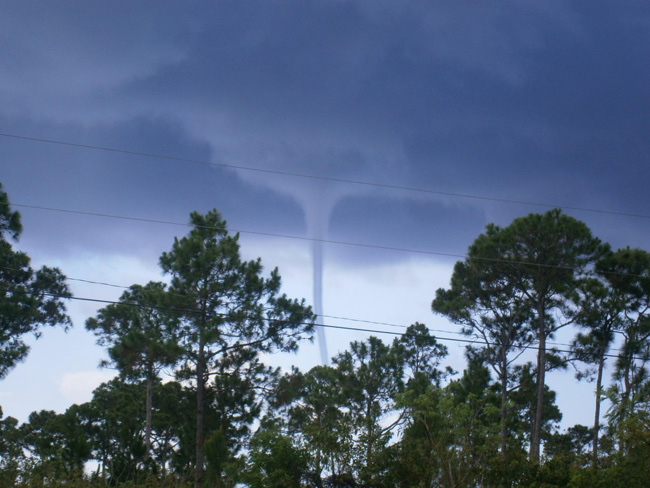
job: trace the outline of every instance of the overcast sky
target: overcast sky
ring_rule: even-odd
[[[325,243],[324,305],[325,314],[406,325],[418,320],[453,337],[457,328],[429,312],[436,288],[447,286],[455,259],[442,254],[462,255],[488,222],[506,225],[515,217],[557,206],[588,224],[596,235],[616,247],[648,247],[648,209],[650,102],[650,4],[643,2],[582,1],[464,2],[295,0],[291,1],[155,2],[2,2],[0,14],[0,181],[23,217],[25,230],[16,247],[29,253],[36,265],[57,265],[71,278],[127,285],[161,279],[157,259],[187,227],[39,209],[27,206],[184,223],[191,211],[220,210],[232,229],[428,251],[431,255]],[[0,383],[0,402],[5,414],[25,420],[30,411],[47,408],[62,411],[71,403],[89,400],[91,390],[114,372],[95,368],[103,354],[83,325],[97,306],[72,301],[68,306],[76,326],[69,334],[48,329],[27,358]],[[267,268],[279,266],[287,294],[312,301],[311,241],[242,233],[243,253],[250,258],[261,256]],[[581,400],[591,407],[591,385],[575,386],[571,372],[550,375],[568,424],[590,424],[592,414],[573,409]],[[71,281],[76,296],[117,299],[121,289]],[[308,368],[317,363],[317,346],[309,345],[296,356],[270,358],[278,364]],[[218,166],[34,141],[13,136],[104,147],[223,165]],[[331,355],[364,334],[330,330],[327,336]],[[449,342],[450,364],[462,369],[462,346]],[[339,319],[325,319],[329,324],[359,326]],[[364,327],[395,331],[399,328],[360,324]],[[423,189],[427,192],[394,189],[385,185]],[[343,179],[379,184],[363,186]]]

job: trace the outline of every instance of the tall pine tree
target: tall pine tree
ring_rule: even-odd
[[[161,268],[171,277],[170,291],[177,300],[175,307],[182,310],[177,331],[182,351],[183,366],[179,374],[193,381],[196,388],[196,453],[195,488],[202,486],[204,479],[204,460],[206,391],[210,377],[216,374],[226,375],[231,374],[230,364],[239,364],[239,370],[246,370],[237,361],[230,361],[233,355],[241,359],[243,351],[250,362],[256,361],[259,353],[276,350],[291,351],[297,349],[299,341],[312,333],[314,316],[304,301],[293,300],[280,293],[281,280],[277,270],[273,270],[268,278],[262,275],[263,268],[260,259],[245,262],[240,256],[239,236],[228,234],[225,221],[215,209],[204,215],[195,212],[191,214],[192,229],[187,236],[175,240],[171,251],[163,253],[160,259]]]

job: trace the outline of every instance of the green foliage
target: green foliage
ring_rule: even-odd
[[[73,480],[79,478],[83,473],[85,462],[91,458],[91,447],[87,437],[87,433],[78,420],[79,409],[75,404],[63,414],[57,414],[51,411],[34,412],[30,415],[28,423],[21,425],[22,443],[30,451],[30,469],[32,476],[39,475],[42,479],[59,480]]]
[[[120,371],[125,376],[137,379],[143,379],[155,377],[158,371],[165,366],[173,365],[180,352],[174,333],[175,323],[175,316],[168,307],[170,300],[166,292],[166,284],[157,282],[151,282],[144,286],[134,285],[122,294],[118,303],[109,305],[99,311],[96,318],[89,318],[86,323],[86,328],[97,335],[99,344],[107,347],[112,362]]]
[[[153,402],[154,408],[152,418],[153,441],[152,446],[153,456],[159,471],[163,474],[167,472],[168,467],[181,477],[188,475],[191,469],[195,444],[195,392],[177,382],[171,381],[164,383],[155,383],[153,391]]]
[[[89,477],[81,474],[75,477],[62,480],[57,479],[43,478],[40,473],[26,472],[24,476],[20,480],[15,483],[0,486],[5,486],[13,488],[106,488],[107,484],[106,482],[98,478]],[[185,480],[179,479],[173,476],[167,476],[159,477],[151,475],[136,481],[125,481],[116,486],[123,488],[190,488],[191,484]]]
[[[549,435],[546,441],[544,455],[546,459],[562,458],[571,460],[573,465],[583,467],[587,465],[588,446],[592,442],[593,436],[593,429],[582,425],[575,425],[563,433],[553,433]]]
[[[618,382],[609,389],[609,395],[613,402],[613,406],[609,413],[612,423],[625,418],[634,407],[649,397],[644,393],[647,376],[645,364],[650,356],[650,351],[646,343],[650,330],[647,326],[647,308],[650,303],[650,254],[642,250],[626,248],[613,252],[607,250],[595,265],[596,277],[585,281],[582,286],[582,297],[577,322],[584,331],[577,335],[572,347],[576,357],[587,364],[588,368],[579,372],[578,379],[596,377],[596,404],[593,437],[593,464],[597,465],[599,460],[600,402],[604,396],[603,377],[608,352],[618,333],[624,337],[623,349],[616,363],[614,379]]]
[[[608,390],[608,396],[613,403],[608,415],[611,424],[615,427],[618,423],[623,422],[634,412],[640,409],[646,409],[650,398],[650,375],[648,369],[650,358],[650,253],[640,250],[627,248],[618,251],[601,265],[604,271],[612,273],[622,273],[622,276],[614,275],[616,289],[625,301],[624,318],[617,330],[623,337],[623,344],[615,365],[614,379],[616,383]]]
[[[306,453],[293,444],[291,438],[282,434],[275,428],[267,430],[259,430],[251,440],[249,459],[244,478],[251,488],[298,488],[302,486],[301,481],[306,475],[308,465]]]
[[[406,380],[405,386],[411,390],[424,389],[431,383],[438,385],[453,371],[449,368],[443,370],[439,369],[441,361],[448,353],[447,347],[439,343],[430,333],[427,327],[421,323],[415,323],[408,327],[404,334],[393,342],[393,352],[401,363]]]
[[[532,434],[531,430],[539,403],[536,396],[537,390],[537,372],[529,362],[515,367],[515,375],[518,388],[510,394],[511,402],[512,420],[513,430],[521,436],[521,442],[530,440]],[[541,439],[545,440],[550,437],[558,422],[562,419],[562,414],[555,403],[556,393],[545,384],[541,418]]]
[[[62,299],[71,296],[67,286],[64,282],[65,278],[58,269],[45,267],[35,271],[29,266],[29,257],[24,253],[12,251],[10,244],[5,241],[0,241],[0,310],[0,379],[4,378],[15,365],[26,358],[30,348],[23,342],[23,336],[30,333],[40,338],[40,327],[62,325],[65,329],[72,324],[65,313],[65,308]]]
[[[444,389],[432,385],[424,394],[408,391],[400,396],[400,404],[408,408],[409,418],[400,445],[395,449],[397,453],[395,462],[399,476],[398,486],[411,486],[469,487],[481,485],[488,472],[488,461],[496,455],[498,444],[499,414],[497,399],[489,386],[489,372],[478,363],[470,363],[470,367],[460,380],[452,381]]]
[[[193,228],[188,235],[175,241],[170,252],[164,252],[159,261],[163,271],[171,276],[170,295],[174,297],[173,305],[179,311],[177,332],[181,353],[182,366],[178,373],[180,378],[192,379],[196,386],[196,453],[194,461],[196,468],[196,487],[203,483],[204,456],[203,449],[206,433],[218,429],[228,437],[233,431],[234,422],[229,419],[234,406],[229,400],[240,390],[250,400],[248,393],[260,386],[257,380],[269,376],[257,357],[263,352],[296,350],[299,341],[312,335],[314,315],[303,301],[293,300],[279,293],[281,282],[277,269],[273,270],[268,278],[263,277],[261,260],[243,261],[240,255],[238,235],[228,235],[225,221],[215,209],[204,215],[194,212],[190,217]],[[207,429],[206,414],[209,403],[208,380],[211,375],[215,377],[216,404],[214,409],[221,414],[216,428]],[[246,410],[254,415],[254,407],[249,400]]]
[[[85,327],[99,336],[99,344],[107,346],[111,361],[119,370],[123,378],[144,379],[146,383],[145,429],[145,459],[151,455],[152,432],[153,394],[154,381],[158,380],[158,373],[163,367],[175,364],[181,352],[174,333],[176,324],[175,315],[168,305],[170,300],[166,291],[166,285],[158,282],[151,282],[144,286],[134,285],[122,294],[118,303],[109,305],[98,312],[97,317],[88,319]]]
[[[334,358],[333,366],[318,366],[305,373],[295,369],[284,375],[262,363],[264,353],[293,350],[312,332],[314,316],[304,302],[281,296],[278,270],[264,276],[260,260],[242,261],[237,235],[230,235],[219,213],[191,214],[193,229],[161,257],[160,264],[172,282],[131,286],[116,304],[104,308],[86,324],[108,348],[110,363],[120,369],[120,376],[96,389],[90,402],[70,407],[65,413],[35,411],[23,425],[0,414],[0,487],[188,487],[192,478],[195,486],[270,488],[274,487],[473,488],[561,488],[646,486],[650,467],[650,316],[650,253],[629,248],[613,252],[594,239],[586,226],[556,210],[517,219],[505,229],[490,224],[471,246],[467,259],[456,264],[449,289],[437,291],[432,307],[482,343],[467,349],[467,367],[460,377],[450,380],[451,370],[440,365],[448,350],[419,322],[390,344],[375,337],[355,342]],[[59,270],[30,270],[28,256],[14,251],[4,237],[17,238],[21,230],[19,214],[10,211],[6,195],[0,190],[0,280],[0,378],[28,352],[21,337],[46,325],[69,325],[61,299],[68,294]],[[563,432],[556,430],[561,414],[543,375],[567,361],[545,343],[560,328],[572,322],[582,327],[572,347],[575,357],[587,365],[579,374],[597,378],[597,406],[605,360],[616,334],[624,337],[612,385],[606,392],[611,402],[607,428],[575,426]],[[540,346],[536,365],[518,360],[521,353],[535,341]],[[174,365],[179,382],[159,382],[160,369]],[[99,467],[88,475],[83,469],[89,459]],[[534,452],[544,440],[543,454]]]
[[[438,290],[432,305],[434,311],[446,315],[453,321],[462,325],[465,333],[478,335],[485,344],[484,358],[494,369],[501,383],[501,451],[506,451],[508,394],[510,381],[511,354],[519,351],[534,338],[538,343],[537,371],[536,414],[531,420],[530,457],[538,462],[542,437],[542,405],[544,401],[545,374],[550,364],[546,342],[559,329],[575,320],[576,304],[579,300],[578,288],[585,276],[587,267],[597,259],[603,248],[584,223],[565,215],[558,208],[542,214],[533,214],[515,219],[509,226],[501,228],[491,223],[471,246],[466,261],[456,264],[450,290]]]
[[[342,390],[340,371],[328,366],[317,366],[303,374],[296,370],[281,379],[278,386],[277,398],[272,407],[277,412],[280,407],[287,406],[288,426],[290,432],[300,438],[305,448],[310,454],[310,471],[313,478],[321,480],[324,470],[335,476],[352,472],[352,415],[346,407],[346,396]]]
[[[181,316],[178,333],[180,342],[187,361],[198,363],[201,346],[205,349],[203,360],[209,361],[230,351],[247,347],[267,352],[277,348],[284,351],[296,350],[299,341],[313,330],[311,309],[304,305],[304,301],[292,300],[279,293],[281,282],[277,269],[273,270],[268,279],[262,276],[261,260],[241,261],[237,235],[229,235],[226,229],[226,223],[217,211],[213,210],[204,216],[195,212],[190,215],[194,229],[184,238],[175,240],[171,251],[162,254],[160,261],[163,271],[171,276],[171,292]]]
[[[205,481],[208,486],[224,487],[230,487],[234,485],[231,466],[235,464],[228,448],[228,441],[222,430],[216,430],[211,432],[204,442],[203,448],[205,453],[206,469]]]
[[[592,478],[601,478],[600,484],[594,486],[632,487],[646,486],[650,469],[650,413],[647,407],[642,410],[630,414],[624,419],[617,423],[613,432],[615,439],[615,447],[604,467],[593,472],[582,474],[576,478],[583,484],[576,482],[575,487],[587,486],[583,480],[588,480]]]
[[[17,240],[22,231],[22,227],[20,214],[16,211],[12,211],[11,208],[8,196],[2,189],[2,185],[0,182],[0,239],[4,239],[6,234],[12,239]]]
[[[91,446],[92,458],[100,464],[100,477],[113,483],[136,479],[141,474],[145,448],[143,436],[145,391],[144,385],[124,383],[119,377],[97,387],[93,394],[93,398],[91,402],[79,406],[77,415],[86,432]]]
[[[67,329],[71,325],[62,299],[72,296],[65,282],[65,276],[56,268],[43,267],[39,270],[33,270],[30,266],[30,259],[27,254],[13,250],[11,245],[5,238],[5,234],[17,240],[22,230],[19,212],[12,212],[7,195],[0,186],[0,380],[4,378],[15,365],[26,358],[29,350],[22,337],[30,333],[39,338],[42,327],[60,325]]]
[[[376,477],[383,468],[380,462],[383,451],[390,440],[393,428],[397,425],[396,421],[383,425],[389,414],[394,411],[394,396],[403,389],[403,364],[399,352],[384,343],[376,337],[370,336],[366,342],[352,342],[349,349],[333,359],[340,377],[340,383],[345,401],[343,405],[350,413],[354,441],[357,445],[354,466],[362,482],[366,484],[376,483]]]
[[[21,433],[18,427],[18,421],[12,417],[3,418],[3,413],[0,407],[0,486],[11,486],[15,484],[19,478],[23,460],[22,439]]]

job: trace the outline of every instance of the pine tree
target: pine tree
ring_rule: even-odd
[[[281,280],[277,270],[273,270],[268,278],[263,277],[261,260],[243,261],[240,256],[239,235],[229,235],[225,222],[215,209],[204,215],[195,212],[191,214],[192,231],[181,239],[176,239],[170,252],[164,252],[160,259],[161,268],[171,277],[170,291],[176,299],[175,307],[181,310],[177,332],[182,350],[181,358],[183,362],[179,375],[192,380],[196,389],[196,453],[195,488],[202,486],[204,478],[204,460],[206,392],[209,378],[214,375],[228,375],[232,373],[230,366],[236,364],[241,371],[246,368],[234,356],[250,364],[255,362],[259,353],[276,350],[295,351],[300,340],[312,333],[314,316],[304,302],[290,299],[280,293]]]
[[[30,268],[30,257],[21,251],[14,251],[7,237],[17,240],[22,231],[20,213],[11,210],[8,198],[0,184],[0,379],[4,378],[12,368],[25,359],[29,351],[29,347],[24,341],[24,336],[31,333],[37,338],[41,336],[41,329],[45,326],[61,326],[65,329],[71,326],[63,300],[71,295],[64,276],[59,269],[46,267],[36,270]]]

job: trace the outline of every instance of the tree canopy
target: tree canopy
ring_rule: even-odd
[[[196,466],[195,487],[202,486],[204,474],[204,444],[209,437],[205,429],[205,410],[208,404],[208,382],[212,377],[218,385],[227,385],[239,377],[245,384],[259,376],[259,354],[275,350],[292,351],[296,349],[300,340],[311,336],[314,317],[310,308],[305,303],[280,294],[281,279],[277,269],[272,270],[269,277],[263,277],[261,259],[245,261],[241,259],[238,235],[229,235],[225,221],[215,209],[204,215],[195,212],[189,217],[193,228],[186,237],[175,240],[171,250],[162,254],[160,264],[163,271],[171,277],[170,291],[179,319],[176,331],[181,352],[180,358],[183,363],[180,376],[192,380],[196,386]],[[230,427],[227,416],[222,416],[221,435],[226,435]],[[227,397],[221,394],[216,401]]]
[[[30,334],[38,338],[44,326],[60,326],[66,329],[72,325],[67,315],[64,300],[72,295],[65,281],[65,277],[59,269],[45,266],[35,271],[30,265],[30,257],[23,252],[15,251],[8,239],[17,240],[22,232],[20,213],[11,210],[8,197],[0,184],[0,380],[4,378],[16,364],[25,359],[29,351],[29,347],[24,341],[25,335]]]
[[[91,400],[60,413],[48,410],[33,412],[25,423],[0,415],[0,485],[21,487],[153,486],[270,487],[503,488],[646,486],[650,432],[650,253],[628,248],[613,251],[593,236],[585,224],[556,210],[522,217],[503,228],[490,223],[470,246],[466,258],[455,264],[449,288],[436,290],[431,310],[449,319],[472,343],[465,348],[466,367],[458,374],[445,364],[448,348],[424,323],[414,323],[390,343],[377,335],[357,339],[333,356],[332,365],[284,371],[265,365],[266,353],[294,351],[313,334],[315,316],[305,302],[282,295],[278,269],[266,273],[260,260],[243,260],[238,235],[229,233],[224,218],[215,210],[190,214],[191,230],[159,258],[169,283],[135,284],[85,322],[108,352],[106,363],[120,373],[94,390]],[[20,215],[11,211],[5,193],[0,193],[1,320],[0,377],[26,356],[25,333],[39,334],[43,326],[70,326],[62,300],[69,295],[63,274],[55,269],[31,270],[28,256],[12,249],[9,240],[20,237]],[[579,379],[594,379],[593,424],[558,428],[563,415],[544,373],[572,363]],[[555,351],[550,341],[561,328],[575,333],[569,350]],[[605,415],[599,413],[604,397],[609,401]]]

